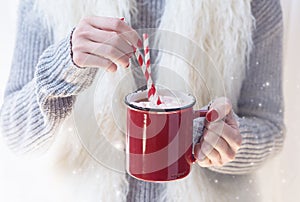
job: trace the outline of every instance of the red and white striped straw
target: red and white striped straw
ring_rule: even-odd
[[[143,34],[143,41],[144,55],[145,61],[144,59],[145,69],[145,76],[147,83],[147,89],[149,90],[151,86],[151,85],[153,82],[152,83],[152,79],[150,75],[151,75],[151,71],[150,64],[151,66],[150,60],[149,43],[148,34]]]
[[[142,71],[146,78],[146,80],[148,80],[146,74],[147,76],[146,69],[146,68],[144,64],[144,60],[142,55],[139,49],[136,49],[135,51],[135,55],[139,65],[141,67]]]
[[[135,55],[137,60],[140,67],[143,68],[144,66],[144,62],[143,57],[139,49],[136,49],[135,51]]]
[[[157,105],[163,104],[162,103],[159,96],[158,97],[157,91],[153,82],[151,75],[151,65],[150,58],[149,43],[149,39],[148,34],[144,33],[143,35],[143,39],[144,53],[145,57],[144,64],[146,68],[142,69],[144,70],[144,74],[147,82],[148,96],[149,101]]]

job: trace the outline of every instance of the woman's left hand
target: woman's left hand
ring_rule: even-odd
[[[199,142],[195,146],[195,156],[199,165],[203,167],[218,166],[218,167],[222,166],[226,163],[234,160],[238,150],[240,148],[242,141],[242,137],[240,133],[238,124],[233,115],[232,106],[230,102],[227,98],[222,97],[217,99],[213,101],[208,112],[206,116],[205,125],[204,129],[203,134]]]

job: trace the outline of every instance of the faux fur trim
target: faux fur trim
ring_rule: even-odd
[[[157,81],[158,85],[190,92],[196,96],[198,108],[206,104],[212,99],[219,96],[228,96],[232,101],[235,110],[245,72],[247,58],[250,52],[252,43],[252,30],[253,18],[251,14],[250,0],[239,1],[231,0],[225,0],[219,3],[204,0],[176,1],[166,0],[166,7],[159,27],[152,36],[156,42],[151,44],[152,48],[160,50],[160,59],[157,64]],[[54,153],[53,157],[58,162],[63,162],[61,168],[68,170],[79,169],[86,171],[80,182],[84,186],[93,187],[92,195],[100,201],[125,201],[128,185],[124,177],[125,169],[124,164],[125,160],[124,149],[125,117],[125,106],[122,102],[126,94],[137,88],[132,77],[132,72],[119,68],[115,74],[99,71],[95,80],[91,87],[78,96],[75,108],[72,115],[76,123],[69,120],[62,126],[62,130],[57,134],[57,138],[65,137],[67,138],[55,143],[59,145]],[[82,17],[88,15],[94,15],[120,17],[124,17],[129,24],[134,19],[137,13],[136,2],[132,0],[73,0],[52,1],[38,0],[36,6],[37,10],[45,16],[45,21],[50,28],[55,27],[54,34],[57,41],[68,34]],[[217,192],[211,178],[207,176],[197,166],[189,177],[181,181],[169,183],[167,193],[169,201],[218,201],[219,194],[227,195],[223,191]],[[80,141],[74,136],[66,136],[71,128],[81,128],[86,130],[78,133]],[[95,175],[93,173],[101,173],[102,183],[95,183],[93,177],[83,177]],[[112,187],[117,187],[118,194],[110,196],[106,193],[112,192]],[[221,201],[232,201],[232,196],[223,197]],[[95,159],[105,163],[104,167],[95,163]],[[110,147],[111,150],[102,148],[103,142],[107,143],[104,148]],[[101,136],[105,141],[96,141]]]

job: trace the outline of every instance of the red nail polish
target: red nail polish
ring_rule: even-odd
[[[129,62],[128,65],[126,67],[127,69],[130,65],[130,64]]]
[[[212,122],[218,119],[219,116],[217,111],[215,110],[211,110],[211,111],[207,113],[206,117],[207,121]]]
[[[137,43],[138,47],[142,47],[143,45],[142,41],[139,39]]]
[[[120,20],[124,21],[125,18],[123,17],[121,18],[120,19]]]

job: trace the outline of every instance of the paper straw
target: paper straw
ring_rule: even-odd
[[[148,82],[148,78],[149,76],[147,72],[146,74],[146,66],[144,64],[144,60],[142,55],[139,49],[136,49],[135,51],[135,55],[139,65],[141,67],[143,74]],[[148,87],[147,88],[148,90]]]
[[[135,51],[135,55],[137,60],[140,67],[143,67],[144,62],[143,57],[139,49],[136,49]]]
[[[158,95],[155,86],[151,77],[151,63],[150,58],[149,43],[149,39],[148,34],[143,34],[143,42],[145,59],[144,62],[146,68],[144,73],[147,83],[148,94],[148,98],[150,101],[151,102],[157,105],[159,105],[162,103],[159,96]]]

